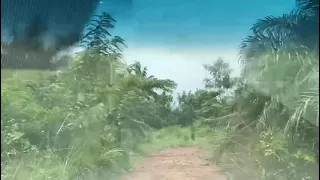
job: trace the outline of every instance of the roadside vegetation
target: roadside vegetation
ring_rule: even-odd
[[[177,100],[172,99],[176,83],[169,79],[160,79],[149,74],[147,68],[138,62],[127,65],[121,56],[126,47],[124,40],[117,36],[112,36],[107,33],[114,25],[114,21],[106,12],[99,16],[88,25],[87,30],[80,43],[85,49],[74,57],[69,57],[63,60],[72,60],[72,66],[59,72],[47,71],[1,69],[1,178],[7,180],[24,179],[37,180],[50,179],[54,180],[89,179],[115,179],[124,173],[128,172],[137,158],[155,150],[171,147],[194,146],[201,147],[208,153],[208,157],[221,166],[230,179],[303,180],[316,179],[318,175],[319,81],[319,64],[318,39],[319,35],[318,2],[303,0],[298,0],[297,7],[292,12],[281,17],[266,17],[253,25],[251,36],[245,38],[240,49],[240,61],[243,71],[239,77],[232,77],[229,65],[221,58],[210,63],[203,68],[212,75],[203,81],[206,88],[191,92],[181,92]],[[49,69],[58,66],[54,63]],[[177,105],[171,105],[176,100]]]

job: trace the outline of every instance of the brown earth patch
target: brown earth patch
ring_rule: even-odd
[[[226,180],[226,177],[222,175],[219,168],[214,164],[209,162],[204,158],[201,150],[197,148],[171,148],[159,152],[153,153],[146,157],[141,162],[137,164],[132,173],[129,174],[121,178],[123,180]]]

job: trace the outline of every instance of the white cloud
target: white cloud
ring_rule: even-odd
[[[238,61],[237,50],[227,49],[213,49],[208,48],[202,49],[186,49],[188,48],[180,49],[150,48],[143,47],[139,48],[132,48],[132,47],[125,50],[124,54],[124,58],[127,63],[132,63],[135,61],[140,61],[143,65],[148,67],[148,72],[153,75],[160,78],[168,78],[174,80],[178,85],[176,92],[180,92],[184,90],[189,91],[189,90],[193,91],[197,89],[203,87],[203,79],[209,75],[203,68],[203,64],[211,63],[219,57],[221,57],[230,64],[231,67],[234,71],[233,75],[235,76],[239,75],[240,71],[240,67]]]
[[[203,64],[210,64],[219,57],[222,57],[225,61],[229,63],[231,67],[234,71],[232,76],[238,76],[240,73],[240,67],[238,63],[238,54],[237,49],[224,49],[212,48],[190,49],[186,48],[180,49],[169,49],[157,47],[150,48],[146,47],[131,47],[124,51],[124,60],[129,64],[137,61],[141,62],[143,66],[147,66],[150,75],[154,75],[159,78],[166,79],[171,79],[175,81],[178,85],[176,93],[182,92],[183,90],[190,91],[188,90],[194,91],[198,88],[204,88],[203,79],[209,75],[203,68]],[[75,48],[72,52],[78,52],[82,50],[81,48]]]

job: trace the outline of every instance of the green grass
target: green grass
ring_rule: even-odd
[[[212,129],[205,127],[201,127],[196,129],[196,133],[195,131],[196,136],[195,141],[191,139],[190,127],[185,127],[174,126],[166,128],[153,132],[150,135],[150,141],[147,143],[141,144],[139,147],[139,152],[140,152],[145,155],[152,152],[161,150],[169,148],[190,147],[198,147],[209,152],[212,148],[211,144],[210,144],[213,138],[213,133]]]
[[[191,140],[191,131],[190,127],[182,127],[174,126],[151,132],[147,136],[147,141],[142,141],[135,139],[131,134],[122,144],[127,146],[115,149],[113,130],[104,130],[105,135],[102,137],[107,138],[108,146],[101,148],[99,142],[101,135],[94,130],[89,132],[85,131],[77,126],[72,126],[73,130],[65,128],[66,133],[62,135],[58,142],[62,148],[65,139],[77,141],[81,139],[83,143],[78,149],[73,149],[73,146],[67,146],[70,148],[62,153],[59,146],[39,151],[36,149],[31,149],[21,157],[20,156],[9,160],[8,164],[2,167],[1,179],[25,179],[36,180],[40,179],[65,180],[73,179],[80,176],[89,179],[93,179],[97,180],[101,179],[116,177],[131,170],[132,165],[137,161],[152,152],[169,148],[182,147],[197,147],[202,148],[213,161],[218,162],[221,167],[225,169],[239,179],[250,179],[247,177],[253,177],[257,179],[262,179],[261,174],[267,173],[271,176],[279,171],[273,171],[269,166],[275,167],[277,163],[271,163],[258,167],[256,161],[264,162],[268,157],[260,154],[274,149],[270,148],[261,148],[257,150],[256,145],[262,144],[257,140],[263,140],[263,143],[267,143],[268,147],[277,147],[277,144],[273,145],[269,141],[260,138],[258,132],[251,132],[248,134],[241,134],[238,130],[235,137],[233,131],[227,131],[226,127],[214,127],[197,126],[195,129],[195,140]],[[54,74],[54,72],[37,70],[1,70],[2,82],[2,92],[6,95],[3,99],[6,106],[2,106],[3,114],[9,124],[12,119],[18,122],[6,127],[8,137],[13,135],[12,139],[21,138],[15,144],[11,143],[12,147],[17,147],[23,144],[27,140],[18,135],[26,130],[25,119],[33,126],[32,133],[37,132],[42,137],[40,129],[46,126],[43,119],[52,124],[49,130],[55,132],[63,124],[65,117],[71,112],[66,107],[73,104],[72,94],[68,94],[65,88],[59,88],[47,89],[49,96],[57,107],[51,108],[45,108],[48,104],[38,98],[37,94],[33,94],[25,90],[24,82],[32,81],[37,82],[43,78]],[[94,125],[94,122],[100,122],[100,117],[107,109],[102,109],[98,107],[90,109],[74,110],[75,117],[68,122],[82,122]],[[305,176],[302,172],[313,175],[312,163],[298,159],[295,165],[300,166],[300,161],[306,164],[296,174],[300,176]],[[291,165],[291,156],[296,155],[294,151],[287,154],[282,154],[282,156],[289,159],[283,162],[284,165]],[[296,171],[301,167],[288,169]],[[67,137],[72,133],[77,133],[72,137]],[[22,128],[15,130],[17,124]]]
[[[82,172],[83,164],[78,166],[72,161],[77,160],[86,159],[90,161],[82,162],[83,163],[87,163],[87,165],[91,165],[89,154],[82,154],[89,157],[82,156],[78,158],[72,157],[73,155],[66,159],[62,159],[54,152],[49,151],[29,153],[30,154],[24,156],[19,160],[11,161],[3,170],[4,173],[2,178],[7,179],[14,179],[21,180],[28,176],[30,180],[42,179],[65,180],[69,180],[70,176],[81,174],[88,174],[89,180],[90,178],[99,179],[105,179],[102,177],[111,177],[115,178],[126,172],[130,172],[133,164],[152,152],[162,150],[167,148],[200,146],[208,143],[208,137],[200,136],[193,142],[190,138],[190,127],[170,127],[158,131],[150,132],[150,139],[145,143],[138,145],[137,150],[126,151],[129,156],[129,161],[123,161],[126,164],[118,163],[118,166],[110,169],[103,169],[99,172]],[[109,156],[111,157],[110,161],[122,161],[114,156]],[[198,134],[204,131],[203,129],[200,129]],[[72,154],[72,150],[68,151]],[[98,167],[93,169],[99,169]]]

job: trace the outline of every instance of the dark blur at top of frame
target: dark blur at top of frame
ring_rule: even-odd
[[[110,6],[110,10],[108,13],[112,14],[119,10],[113,11],[112,7],[115,3],[120,4],[123,6],[131,6],[131,0],[109,0],[105,1],[95,0],[1,0],[1,68],[33,68],[24,63],[26,51],[30,56],[38,57],[43,51],[43,47],[47,52],[49,47],[51,52],[51,53],[46,52],[47,56],[51,56],[57,52],[75,44],[79,41],[82,33],[83,33],[85,26],[93,15],[102,12],[97,12],[98,5]],[[48,60],[44,60],[35,68],[44,69],[48,68]],[[5,55],[8,54],[5,50],[9,43],[11,44],[10,50],[15,52],[10,52],[10,62]],[[126,11],[126,15],[128,15],[128,11]]]

